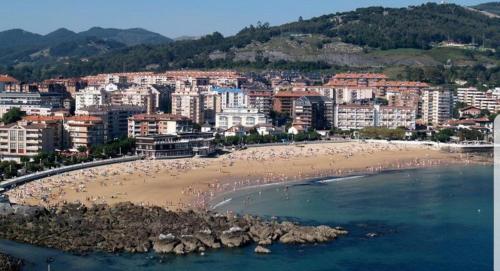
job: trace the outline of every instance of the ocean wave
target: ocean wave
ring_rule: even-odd
[[[231,198],[227,198],[229,199],[226,199],[212,206],[211,209],[215,209],[224,205],[228,203],[233,199]]]
[[[354,176],[342,177],[329,179],[321,180],[316,181],[316,183],[322,183],[322,184],[334,182],[349,180],[357,179],[365,177],[367,175],[357,175],[359,176]]]

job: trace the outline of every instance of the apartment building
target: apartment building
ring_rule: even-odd
[[[128,119],[128,133],[129,137],[147,136],[156,135],[174,135],[182,133],[193,133],[193,125],[192,121],[188,118],[182,116],[169,114],[139,114],[133,116]]]
[[[421,100],[421,114],[423,123],[427,125],[439,125],[445,122],[451,118],[451,112],[453,101],[453,99],[451,91],[440,88],[430,88],[422,91]]]
[[[0,126],[0,154],[2,159],[15,160],[19,161],[21,157],[32,157],[43,151],[48,152],[54,151],[54,132],[52,128],[42,124],[35,124],[21,120],[20,122],[2,126]]]
[[[259,112],[266,114],[269,114],[272,109],[273,105],[273,95],[272,91],[264,90],[250,90],[252,91],[247,91],[246,94],[248,98],[248,107],[252,108],[256,108]]]
[[[63,95],[59,93],[48,93],[32,92],[28,93],[16,92],[0,92],[0,118],[7,112],[13,108],[18,108],[22,111],[26,112],[27,115],[49,115],[56,111],[63,110]]]
[[[327,84],[327,85],[332,86],[338,86],[342,87],[347,86],[368,86],[378,82],[382,82],[388,80],[388,78],[386,75],[377,73],[341,73],[333,76]]]
[[[64,141],[64,128],[63,123],[66,116],[60,115],[52,115],[48,116],[36,115],[28,115],[23,118],[23,121],[33,124],[41,125],[45,125],[53,130],[53,144],[55,149],[60,150],[65,149],[67,142]]]
[[[398,106],[385,106],[375,105],[374,107],[376,114],[376,119],[375,127],[382,127],[394,129],[395,128],[403,127],[407,129],[413,130],[415,129],[417,113],[416,108],[412,107]]]
[[[218,129],[226,130],[234,126],[253,127],[260,124],[267,124],[268,120],[267,115],[259,112],[257,108],[228,108],[221,112],[216,114],[216,123],[215,128]]]
[[[293,116],[293,111],[294,101],[302,97],[307,96],[321,96],[318,92],[295,91],[280,91],[274,95],[273,102],[273,110],[277,112],[283,113],[291,117]]]
[[[482,110],[488,110],[491,112],[496,112],[500,111],[500,95],[496,92],[491,90],[487,91],[481,91],[476,88],[473,87],[469,88],[457,88],[457,101],[464,103],[468,105],[473,106]]]
[[[315,129],[320,130],[330,129],[333,125],[334,119],[333,120],[334,106],[332,101],[330,98],[322,96],[304,96],[294,101],[293,114],[293,118],[294,122],[300,122],[307,126]]]
[[[75,94],[75,110],[77,111],[85,107],[92,106],[96,106],[109,104],[110,100],[110,96],[108,92],[104,88],[91,86],[84,89],[80,91]]]
[[[16,88],[16,85],[19,84],[18,80],[17,80],[11,76],[2,74],[0,74],[0,92],[9,91],[14,88]]]
[[[383,106],[379,105],[363,105],[349,104],[347,105],[337,105],[335,111],[335,127],[343,130],[362,129],[368,127],[382,127],[394,129],[400,127],[404,127],[407,129],[415,129],[416,115],[416,109],[408,107]]]
[[[172,114],[177,115],[183,116],[190,119],[199,124],[203,124],[205,120],[204,115],[205,106],[204,99],[204,95],[197,91],[176,91],[177,92],[172,93]]]
[[[94,146],[100,145],[105,143],[105,138],[106,130],[104,126],[103,120],[99,117],[91,116],[75,116],[66,118],[66,122],[64,123],[65,135],[69,148],[73,150],[77,150],[81,146],[85,147],[90,148]]]
[[[112,92],[111,97],[111,104],[119,106],[122,105],[131,105],[141,107],[145,109],[150,112],[155,112],[158,107],[157,98],[158,96],[154,94],[152,89],[147,87],[139,88],[129,88],[124,90]]]
[[[96,105],[82,108],[74,113],[78,116],[91,116],[98,117],[102,119],[105,130],[104,140],[107,142],[112,140],[117,139],[128,136],[128,122],[129,118],[135,115],[144,113],[146,112],[145,108],[141,106],[127,105]]]
[[[392,90],[387,90],[385,98],[387,99],[388,103],[389,106],[408,107],[419,108],[420,102],[420,96],[419,94],[412,91],[404,91],[394,90],[390,89]]]
[[[227,108],[242,108],[247,107],[249,103],[247,94],[241,89],[237,88],[223,88],[217,87],[212,90],[220,96],[221,109],[223,110]]]

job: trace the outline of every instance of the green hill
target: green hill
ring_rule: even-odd
[[[479,65],[487,69],[498,67],[500,55],[500,19],[489,16],[471,9],[452,4],[428,4],[403,8],[389,8],[377,7],[363,8],[352,11],[326,15],[276,26],[261,23],[244,28],[234,36],[225,37],[216,32],[195,40],[180,40],[169,43],[118,47],[102,55],[85,59],[72,58],[50,65],[21,65],[5,70],[22,79],[31,80],[59,75],[74,76],[107,72],[144,70],[148,67],[157,66],[159,70],[187,68],[209,69],[214,68],[263,69],[336,70],[376,69],[380,70],[397,67],[401,72],[407,67],[449,67],[462,69]],[[452,42],[456,44],[464,44],[464,48],[453,48],[443,47],[442,42]],[[100,33],[106,33],[95,28],[93,36],[100,37]]]
[[[474,6],[472,8],[479,10],[488,12],[494,14],[499,15],[500,17],[500,2],[488,2],[490,3],[485,3]]]

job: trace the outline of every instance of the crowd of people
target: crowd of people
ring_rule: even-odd
[[[171,209],[184,208],[208,208],[215,198],[219,195],[247,187],[270,185],[278,183],[285,183],[312,178],[348,175],[360,173],[375,173],[388,169],[398,169],[434,166],[450,162],[438,159],[426,159],[425,157],[387,162],[382,160],[364,167],[354,161],[358,158],[384,152],[408,151],[417,148],[421,149],[430,147],[375,143],[348,142],[348,143],[314,144],[279,146],[260,148],[252,148],[233,152],[214,159],[192,158],[169,160],[141,160],[74,171],[34,181],[8,191],[9,198],[14,202],[24,204],[40,204],[49,205],[65,202],[68,191],[82,194],[81,201],[86,204],[108,203],[119,201],[126,201],[136,192],[131,189],[111,189],[113,193],[88,193],[88,185],[97,182],[100,187],[119,187],[131,182],[142,182],[145,186],[155,181],[164,182],[179,180],[198,169],[205,169],[206,173],[211,170],[216,171],[209,180],[204,180],[194,184],[188,182],[180,191],[180,196],[173,199],[166,196],[162,202],[141,201],[140,204],[162,205]],[[269,167],[277,161],[286,161],[286,166],[293,170],[287,170]],[[315,162],[317,157],[321,157],[323,167],[318,166]],[[345,160],[354,160],[348,165],[338,166]],[[245,168],[252,162],[252,167]]]

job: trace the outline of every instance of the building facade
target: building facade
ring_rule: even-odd
[[[29,122],[22,122],[21,122],[8,125],[0,126],[0,154],[3,159],[17,160],[19,161],[21,157],[31,157],[35,156],[40,152],[50,152],[54,151],[54,133],[53,129],[43,124],[33,124]]]
[[[193,132],[193,125],[192,121],[188,118],[182,116],[169,114],[140,114],[132,116],[128,120],[128,136],[131,137],[147,136],[158,135],[174,135],[184,133],[189,133]]]
[[[409,107],[382,106],[380,105],[362,105],[351,104],[347,105],[336,105],[335,116],[335,127],[336,127],[342,130],[353,130],[362,129],[368,127],[383,127],[393,129],[403,127],[410,130],[415,129],[416,117],[416,109]]]
[[[332,101],[330,98],[322,96],[304,96],[294,101],[293,114],[293,121],[295,122],[299,121],[312,128],[318,130],[323,130],[332,128],[334,120],[334,106]]]
[[[75,110],[79,110],[85,107],[94,106],[104,105],[109,104],[110,100],[109,94],[104,88],[96,87],[88,87],[80,91],[75,94]]]
[[[98,117],[102,119],[105,130],[104,140],[107,142],[113,140],[128,136],[128,121],[129,117],[146,112],[145,108],[141,106],[125,105],[103,105],[99,106],[91,106],[82,108],[75,112],[76,115],[81,116],[91,116]]]
[[[226,130],[234,126],[253,127],[259,124],[264,124],[268,123],[268,119],[266,114],[260,113],[257,109],[253,108],[229,108],[221,112],[216,114],[216,123],[215,128],[218,129]]]
[[[91,116],[75,116],[73,117],[68,117],[64,123],[65,135],[67,138],[69,148],[73,150],[77,150],[81,146],[88,148],[95,146],[100,145],[105,143],[105,138],[106,130],[104,126],[103,120],[99,117]]]
[[[136,137],[136,154],[151,159],[165,159],[181,157],[189,157],[198,155],[201,156],[206,156],[212,154],[215,150],[214,139],[212,134],[194,133],[189,134],[169,135],[162,135],[140,136]]]
[[[476,88],[457,88],[457,101],[484,110],[488,110],[494,113],[500,111],[500,96],[497,92],[493,91],[481,91]]]
[[[422,104],[421,108],[422,112],[421,114],[423,123],[427,125],[439,125],[445,122],[451,118],[451,114],[453,99],[451,91],[440,88],[431,88],[423,90],[421,98]]]

